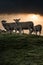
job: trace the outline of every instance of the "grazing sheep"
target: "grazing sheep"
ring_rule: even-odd
[[[30,35],[31,34],[31,30],[32,31],[34,27],[34,23],[31,21],[23,22],[19,22],[20,19],[14,19],[15,22],[18,27],[17,30],[19,30],[20,34],[22,30],[29,30]]]
[[[6,30],[7,31],[11,33],[12,33],[12,32],[16,27],[15,28],[15,23],[8,23],[4,20],[1,21],[1,22],[3,26]]]
[[[34,25],[34,30],[33,30],[36,34],[37,36],[38,31],[40,36],[42,28],[42,25],[36,25],[35,27]]]

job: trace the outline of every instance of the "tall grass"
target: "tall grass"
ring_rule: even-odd
[[[0,65],[43,65],[43,36],[27,35],[27,34],[18,35],[20,34],[0,34]]]

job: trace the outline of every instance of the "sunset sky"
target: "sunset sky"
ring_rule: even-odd
[[[3,19],[7,21],[8,22],[14,22],[13,19],[18,18],[22,19],[20,21],[20,22],[33,21],[34,23],[34,25],[41,24],[43,27],[43,0],[0,0],[0,29],[3,29],[1,22]],[[42,31],[42,33],[43,33],[43,32]]]

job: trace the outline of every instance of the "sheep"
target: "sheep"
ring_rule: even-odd
[[[34,27],[34,28],[32,32],[34,31],[36,34],[37,36],[38,31],[40,36],[42,28],[42,25],[39,24],[35,26]]]
[[[15,23],[8,23],[4,20],[1,21],[1,22],[3,26],[6,30],[7,31],[11,33],[12,33],[13,29],[14,31],[16,27],[15,28]]]
[[[14,19],[15,22],[18,27],[17,30],[19,29],[20,34],[22,30],[29,30],[29,34],[31,34],[32,29],[33,31],[34,23],[32,21],[20,22],[18,21],[21,19]]]

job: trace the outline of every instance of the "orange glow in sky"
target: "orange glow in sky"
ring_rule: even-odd
[[[1,23],[2,20],[6,20],[8,22],[14,22],[13,18],[14,19],[19,18],[21,19],[20,22],[33,21],[34,23],[34,25],[41,24],[43,27],[43,16],[42,16],[39,14],[0,14],[0,29],[3,29],[3,27]]]
[[[40,16],[34,14],[30,16],[33,21],[38,21],[38,17]]]
[[[35,25],[38,24],[42,24],[43,26],[43,16],[41,16],[38,14],[0,14],[0,25],[1,23],[1,22],[3,19],[7,21],[8,22],[14,22],[13,18],[14,19],[19,18],[21,19],[20,22],[33,21]]]
[[[33,14],[28,14],[27,18],[26,19],[26,20],[33,21],[35,25],[40,24],[41,23],[42,24],[41,22],[43,21],[43,17],[39,15]]]

